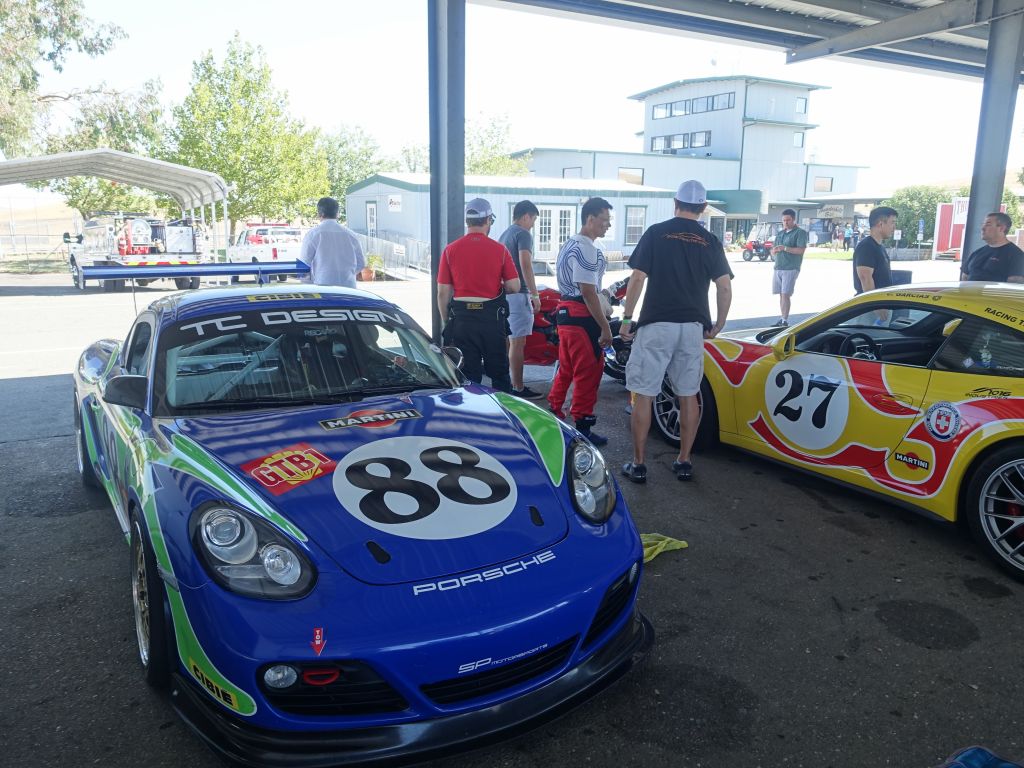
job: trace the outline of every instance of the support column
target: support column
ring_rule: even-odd
[[[226,195],[222,201],[222,208],[225,231],[224,241],[225,249],[225,262],[227,259],[226,253],[229,246],[230,248],[231,224],[228,214],[228,203]],[[219,254],[215,254],[215,260],[219,259]]]
[[[465,161],[465,0],[428,0],[430,150],[431,187],[430,192],[432,337],[440,343],[440,319],[437,306],[437,278],[440,256],[445,245],[465,233],[464,211],[465,199],[464,183]]]
[[[964,235],[963,258],[984,244],[981,238],[980,229],[986,215],[1000,208],[1016,99],[1020,78],[1024,48],[1024,20],[1019,13],[990,22],[985,74],[970,199]],[[993,15],[998,15],[1001,3],[996,1]]]

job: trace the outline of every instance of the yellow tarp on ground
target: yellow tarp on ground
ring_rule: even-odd
[[[656,533],[640,534],[644,552],[643,563],[649,562],[662,553],[675,550],[679,550],[689,547],[687,542]]]

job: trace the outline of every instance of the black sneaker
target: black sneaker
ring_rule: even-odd
[[[538,392],[525,385],[520,389],[511,388],[511,394],[522,399],[535,400],[545,397],[541,392]]]
[[[672,469],[679,481],[693,481],[693,468],[691,462],[682,462],[674,461],[672,465]]]
[[[635,464],[632,462],[627,462],[622,469],[622,473],[631,481],[635,483],[646,483],[647,469],[645,464]]]

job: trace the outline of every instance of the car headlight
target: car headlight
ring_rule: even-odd
[[[578,440],[573,443],[569,452],[569,465],[570,490],[577,512],[589,522],[599,525],[607,521],[615,507],[616,497],[614,485],[600,452],[587,441]]]
[[[227,590],[247,596],[275,599],[299,598],[309,592],[316,580],[316,573],[312,565],[290,538],[264,520],[230,507],[219,505],[208,505],[194,511],[190,524],[193,547],[213,579]]]

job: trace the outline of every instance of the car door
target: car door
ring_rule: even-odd
[[[736,398],[738,432],[752,450],[803,465],[843,468],[863,468],[881,465],[901,441],[920,413],[931,373],[927,365],[943,341],[941,332],[946,319],[927,306],[922,310],[899,302],[877,301],[837,310],[824,318],[788,332],[792,339],[775,341],[775,354],[760,358],[751,367]]]
[[[103,416],[100,431],[103,446],[101,470],[108,481],[112,482],[119,494],[117,514],[123,517],[126,526],[127,495],[126,488],[136,479],[132,453],[141,443],[140,425],[141,421],[140,415],[130,408],[102,401]],[[113,366],[108,377],[119,375],[149,375],[154,329],[154,318],[147,312],[137,320],[122,350],[117,364]]]

